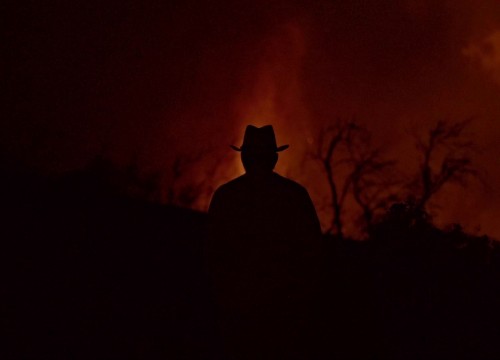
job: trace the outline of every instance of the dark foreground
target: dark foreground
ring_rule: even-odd
[[[1,241],[1,332],[7,344],[0,349],[2,359],[222,359],[224,346],[217,322],[217,314],[202,261],[205,215],[177,208],[160,206],[113,196],[96,195],[86,191],[57,187],[52,190],[27,192],[22,196],[5,191]],[[313,312],[309,334],[303,345],[310,348],[310,358],[337,359],[500,359],[500,252],[484,238],[470,238],[458,231],[445,233],[430,227],[399,228],[392,226],[378,228],[370,241],[361,243],[324,237],[324,265],[319,295],[309,305]]]

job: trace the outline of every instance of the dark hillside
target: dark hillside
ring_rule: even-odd
[[[84,189],[77,182],[38,187],[28,195],[23,191],[4,204],[5,209],[2,242],[3,284],[2,302],[5,306],[2,317],[10,346],[5,349],[7,358],[138,358],[173,355],[183,357],[189,353],[206,352],[207,340],[206,335],[211,313],[202,271],[201,250],[205,215],[194,211],[157,205],[110,195],[90,186]]]
[[[2,229],[2,332],[9,345],[1,350],[3,359],[78,358],[188,359],[219,358],[221,345],[202,256],[206,215],[186,209],[158,205],[120,196],[101,184],[78,176],[54,182],[22,175],[4,177]],[[311,306],[316,310],[314,337],[311,353],[320,353],[323,359],[412,359],[447,358],[494,359],[500,357],[499,343],[500,247],[488,238],[465,235],[458,226],[448,231],[441,230],[407,212],[402,214],[391,213],[372,230],[370,240],[362,242],[325,237],[321,295]]]

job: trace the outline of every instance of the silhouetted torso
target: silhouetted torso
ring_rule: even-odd
[[[213,196],[209,211],[212,223],[212,241],[219,244],[210,244],[228,256],[223,256],[226,263],[221,265],[230,266],[233,270],[250,276],[259,271],[269,270],[268,276],[273,276],[290,271],[294,272],[293,266],[308,256],[317,237],[320,233],[319,223],[312,203],[306,190],[298,184],[275,173],[270,173],[263,176],[244,175],[220,187]]]
[[[282,327],[292,327],[289,321],[290,315],[299,320],[301,311],[311,294],[319,250],[320,230],[319,222],[313,205],[305,188],[300,185],[273,172],[258,175],[246,174],[237,178],[222,186],[215,192],[209,210],[211,228],[208,249],[209,261],[216,295],[223,312],[230,318],[238,318],[239,326],[245,326],[245,322],[253,322],[246,331],[252,332],[283,331]]]

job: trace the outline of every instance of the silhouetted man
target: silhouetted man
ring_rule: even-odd
[[[315,281],[321,231],[318,219],[312,202],[305,188],[293,181],[279,175],[273,171],[278,159],[278,152],[285,150],[289,145],[277,146],[273,129],[270,125],[259,128],[249,125],[246,129],[242,148],[231,146],[235,150],[241,152],[241,157],[246,173],[215,190],[209,209],[210,223],[210,235],[207,250],[213,283],[223,325],[233,346],[232,358],[273,358],[280,359],[300,357],[297,343],[304,340],[298,338],[305,325]]]

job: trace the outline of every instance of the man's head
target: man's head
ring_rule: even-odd
[[[282,151],[288,148],[288,145],[277,147],[274,131],[272,126],[268,125],[258,128],[252,125],[248,125],[245,131],[243,145],[239,148],[235,146],[230,146],[235,150],[241,152],[241,158],[245,169],[247,173],[260,173],[271,172],[274,168],[278,159],[278,152]]]
[[[246,172],[250,174],[260,174],[272,172],[277,162],[278,158],[278,154],[275,152],[261,152],[241,151],[241,159]]]

